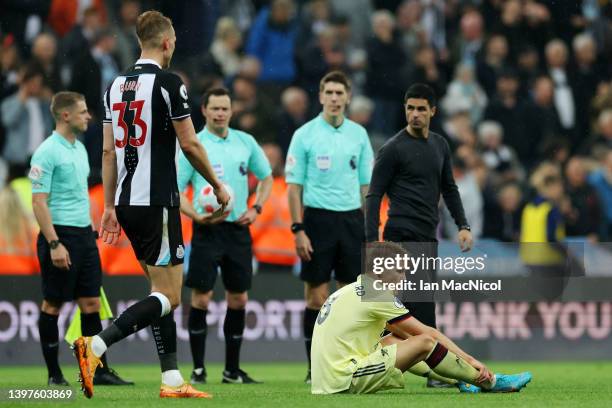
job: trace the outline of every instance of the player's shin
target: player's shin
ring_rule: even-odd
[[[245,309],[234,309],[228,308],[226,314],[223,329],[225,337],[226,351],[226,370],[230,372],[236,372],[239,368],[240,351],[242,342],[242,338],[245,326],[245,321],[246,313]]]
[[[151,328],[156,345],[162,373],[162,383],[174,387],[182,385],[184,381],[178,369],[176,351],[177,347],[176,326],[173,313],[170,313],[151,324]]]
[[[458,380],[451,378],[445,377],[438,374],[434,371],[423,361],[422,361],[415,364],[408,369],[408,371],[415,375],[420,376],[439,381],[449,384],[456,384]]]
[[[189,314],[188,325],[190,344],[193,360],[194,369],[199,376],[204,368],[204,362],[207,331],[207,325],[206,318],[208,311],[196,308],[192,306]]]
[[[460,357],[450,351],[440,343],[436,343],[436,344],[425,360],[425,362],[433,371],[442,376],[452,378],[480,386],[486,389],[490,388],[494,385],[489,382],[476,384],[475,381],[480,377],[480,372]]]
[[[40,341],[45,362],[47,366],[49,377],[61,377],[62,375],[58,360],[59,340],[58,324],[58,316],[45,313],[46,312],[41,311],[39,316],[38,323]]]

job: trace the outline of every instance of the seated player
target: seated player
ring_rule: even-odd
[[[514,375],[493,374],[485,365],[466,353],[436,329],[426,326],[410,315],[409,311],[389,292],[372,292],[372,279],[379,279],[383,282],[392,283],[398,282],[405,277],[403,270],[386,270],[377,276],[372,272],[373,258],[390,257],[407,253],[400,245],[388,242],[369,243],[365,258],[366,274],[360,276],[357,282],[343,287],[328,298],[318,316],[313,335],[312,350],[312,394],[330,394],[343,392],[356,393],[372,393],[382,390],[404,387],[403,372],[408,371],[424,376],[456,384],[463,392],[517,392],[531,380],[531,374],[527,372]],[[386,329],[391,333],[381,338],[379,334]]]

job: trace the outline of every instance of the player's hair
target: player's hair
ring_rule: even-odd
[[[172,20],[156,10],[151,10],[141,14],[137,19],[136,28],[136,32],[139,40],[143,48],[159,48],[161,45],[162,35],[167,32],[172,28]]]
[[[435,92],[430,86],[422,83],[415,83],[409,87],[404,96],[404,105],[408,99],[423,99],[427,100],[429,105],[431,108],[435,107],[437,102]]]
[[[328,82],[333,82],[343,84],[347,92],[350,92],[351,88],[351,82],[345,73],[341,71],[337,70],[336,71],[332,71],[328,73],[321,79],[320,84],[320,91],[324,91],[323,90],[325,86]]]
[[[72,107],[79,101],[85,101],[85,97],[81,94],[76,92],[67,91],[63,91],[57,93],[53,95],[51,103],[50,110],[54,118],[58,119],[63,111]]]
[[[211,96],[222,96],[226,95],[230,97],[231,100],[231,95],[228,89],[227,89],[223,87],[214,87],[209,89],[204,93],[202,97],[201,106],[205,108],[208,104]]]
[[[371,242],[366,244],[364,255],[362,260],[363,264],[362,272],[367,275],[374,276],[374,263],[376,258],[393,258],[398,254],[402,256],[410,253],[398,243],[387,241],[382,242]]]

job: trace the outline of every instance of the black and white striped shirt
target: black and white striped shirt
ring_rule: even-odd
[[[189,117],[191,112],[185,85],[177,75],[163,70],[157,62],[149,59],[140,59],[130,68],[116,78],[107,89],[104,96],[105,116],[104,123],[112,123],[116,154],[118,175],[115,205],[178,207],[180,203],[178,190],[176,165],[178,149],[175,131],[171,121]]]

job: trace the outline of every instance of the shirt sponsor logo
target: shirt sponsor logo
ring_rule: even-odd
[[[328,171],[331,167],[331,156],[327,155],[316,156],[316,165],[319,170],[324,172]]]
[[[43,171],[42,167],[41,167],[37,165],[33,165],[30,170],[28,177],[31,179],[29,180],[35,181],[40,180],[42,177]]]

